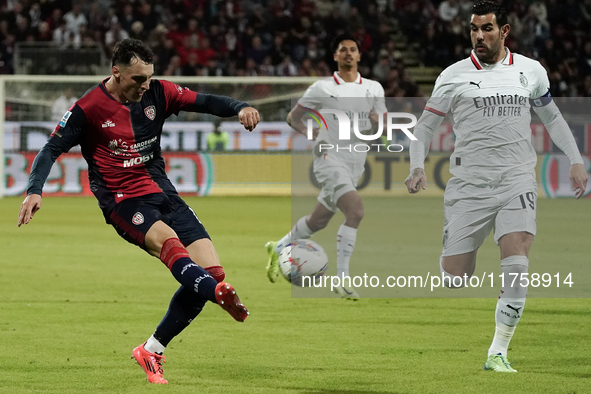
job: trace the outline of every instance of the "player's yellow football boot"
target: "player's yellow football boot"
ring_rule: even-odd
[[[484,370],[492,370],[496,372],[515,373],[517,371],[511,367],[511,363],[507,360],[507,358],[500,353],[494,355],[490,355],[484,365]]]
[[[163,378],[163,372],[162,365],[165,361],[165,356],[148,352],[144,347],[145,343],[135,348],[132,353],[132,356],[141,367],[147,375],[147,379],[150,383],[161,384],[168,384],[167,380]]]
[[[219,282],[215,289],[215,295],[217,303],[225,310],[236,320],[242,323],[248,316],[250,314],[246,307],[242,304],[235,291],[233,287],[229,283],[225,282]]]
[[[278,243],[274,241],[270,241],[265,244],[265,246],[269,255],[268,263],[266,267],[268,279],[273,283],[277,281],[280,276],[280,271],[278,263],[278,255],[275,249]]]

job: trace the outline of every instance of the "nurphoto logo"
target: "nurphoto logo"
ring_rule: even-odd
[[[353,129],[353,135],[358,139],[362,141],[375,141],[371,144],[366,143],[352,144],[346,146],[323,143],[319,143],[319,152],[326,152],[331,150],[344,151],[367,152],[372,149],[379,151],[398,152],[403,151],[404,147],[399,144],[390,144],[378,143],[383,134],[384,128],[384,116],[378,116],[378,127],[374,134],[360,131],[359,123],[360,117],[359,112],[346,112],[342,110],[332,109],[321,109],[318,111],[305,107],[309,116],[313,119],[307,119],[307,137],[310,141],[314,139],[314,120],[320,130],[324,129],[328,131],[328,126],[323,114],[331,114],[338,123],[338,137],[339,141],[351,141],[352,137],[351,128]],[[417,117],[411,113],[401,112],[389,112],[385,114],[386,122],[386,137],[388,141],[392,141],[393,137],[393,131],[401,131],[411,140],[418,140],[409,129],[413,128],[417,123]],[[406,123],[394,123],[404,119],[410,121]]]

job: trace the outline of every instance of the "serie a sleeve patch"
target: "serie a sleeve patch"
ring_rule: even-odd
[[[71,111],[67,111],[63,116],[59,123],[58,122],[58,126],[63,128],[64,126],[65,128],[66,124],[72,113]]]

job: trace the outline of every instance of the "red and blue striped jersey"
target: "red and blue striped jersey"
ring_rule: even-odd
[[[89,91],[71,107],[56,127],[44,148],[40,151],[33,164],[29,181],[28,194],[40,194],[53,163],[61,153],[67,152],[75,145],[81,145],[82,154],[88,164],[88,173],[91,190],[99,201],[99,206],[108,212],[119,202],[129,198],[155,193],[177,193],[165,172],[165,165],[161,152],[160,141],[163,124],[166,118],[181,111],[202,112],[222,116],[233,116],[249,104],[226,97],[198,93],[164,80],[151,80],[149,89],[144,93],[140,102],[123,104],[116,100],[106,89],[104,81]]]

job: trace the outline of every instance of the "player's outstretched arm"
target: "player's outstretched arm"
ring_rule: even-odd
[[[252,131],[260,121],[260,117],[259,112],[255,109],[251,107],[242,108],[238,114],[239,122],[244,126],[247,131]]]
[[[21,206],[18,219],[18,228],[23,224],[28,224],[33,217],[36,212],[41,208],[42,200],[42,196],[38,194],[31,194],[26,197]]]
[[[535,105],[533,108],[544,124],[552,140],[558,148],[562,150],[569,159],[571,163],[569,175],[573,191],[575,192],[575,196],[578,200],[585,193],[588,176],[583,165],[583,160],[569,126],[554,101],[546,100],[545,105],[540,107]]]
[[[417,140],[412,140],[410,144],[409,157],[410,155],[410,174],[405,181],[409,193],[413,194],[419,192],[421,188],[425,191],[427,178],[424,169],[424,162],[428,152],[435,130],[439,127],[443,120],[443,116],[434,113],[426,109],[418,121],[413,133]]]
[[[405,183],[407,187],[409,193],[414,194],[420,191],[420,189],[426,190],[426,185],[427,179],[423,168],[416,168],[411,171],[410,175],[406,178]]]
[[[577,164],[572,164],[570,169],[569,176],[572,185],[572,189],[575,193],[576,198],[578,199],[583,196],[586,190],[588,175],[583,165],[576,163]]]
[[[41,208],[42,200],[42,189],[54,163],[61,154],[68,151],[79,142],[79,138],[86,123],[86,117],[79,106],[76,103],[64,116],[44,146],[39,152],[32,163],[27,190],[27,196],[23,202],[20,209],[17,226],[19,227],[23,224],[28,224],[36,212]]]

